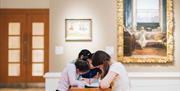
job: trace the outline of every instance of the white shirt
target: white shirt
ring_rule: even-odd
[[[110,67],[109,71],[110,71],[114,72],[118,74],[116,77],[113,81],[112,87],[112,91],[129,91],[129,81],[127,72],[124,66],[119,62],[114,62]]]
[[[127,72],[124,66],[119,62],[113,62],[110,66],[109,70],[105,77],[101,80],[101,84],[100,82],[102,88],[110,88],[108,87],[112,86],[112,91],[129,91],[129,81]],[[112,72],[116,74],[117,75],[112,74]]]

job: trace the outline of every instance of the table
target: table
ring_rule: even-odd
[[[82,88],[72,87],[72,89],[71,87],[69,91],[111,91],[111,88],[104,89],[100,88]]]

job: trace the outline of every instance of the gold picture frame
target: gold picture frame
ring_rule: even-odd
[[[174,27],[174,21],[173,4],[173,0],[166,0],[166,5],[165,3],[166,9],[166,14],[165,12],[166,18],[166,23],[165,21],[166,27],[166,43],[162,44],[165,46],[166,50],[165,56],[152,56],[144,55],[143,53],[143,56],[139,55],[141,56],[136,55],[132,55],[133,52],[134,54],[134,51],[132,52],[130,56],[125,56],[125,51],[128,51],[124,48],[129,48],[126,46],[131,44],[124,45],[126,44],[124,43],[128,41],[125,39],[125,32],[127,29],[126,25],[125,24],[125,20],[123,19],[127,18],[125,16],[125,0],[116,0],[117,2],[117,59],[122,62],[125,63],[172,63],[174,59],[174,39],[173,35]],[[136,1],[138,0],[133,0]],[[163,0],[159,0],[161,1]],[[137,53],[136,51],[135,53]]]
[[[90,19],[65,19],[65,37],[66,41],[91,41],[92,39],[92,20]]]

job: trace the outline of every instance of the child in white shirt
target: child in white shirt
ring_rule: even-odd
[[[102,51],[98,51],[93,55],[92,62],[93,66],[94,66],[101,69],[102,71],[102,77],[101,77],[102,79],[100,83],[100,87],[103,88],[107,88],[112,87],[112,91],[129,91],[129,81],[126,69],[125,68],[120,62],[115,62],[111,61],[111,58],[106,52]]]

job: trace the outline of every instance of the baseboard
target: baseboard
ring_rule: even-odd
[[[0,88],[44,88],[45,87],[45,83],[0,83]]]

